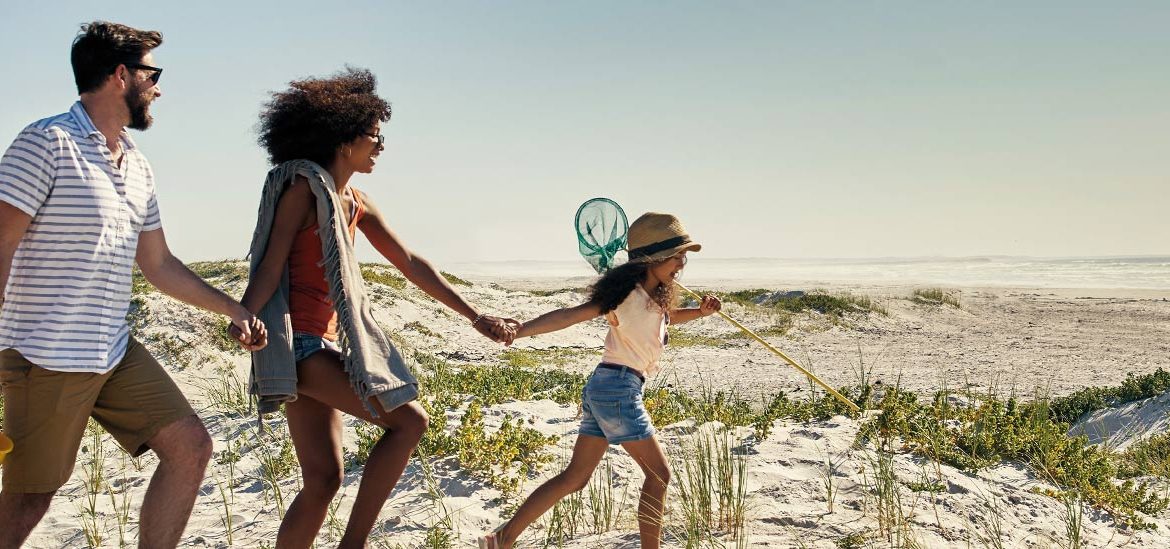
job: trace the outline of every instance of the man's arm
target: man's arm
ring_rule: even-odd
[[[239,339],[242,346],[251,351],[258,350],[266,345],[266,333],[262,325],[246,308],[225,293],[211,286],[194,273],[172,254],[166,242],[163,229],[141,232],[136,253],[136,260],[140,269],[147,280],[162,292],[183,302],[214,312],[228,316],[240,334]],[[261,333],[253,333],[257,328]]]
[[[46,131],[29,126],[23,130],[0,158],[0,308],[3,308],[3,297],[10,275],[12,262],[16,251],[33,219],[50,194],[55,176],[53,161],[61,146]]]
[[[33,218],[20,209],[0,199],[0,309],[3,309],[4,294],[10,274],[12,261],[18,247]]]

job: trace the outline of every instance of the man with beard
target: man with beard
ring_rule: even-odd
[[[70,477],[88,417],[93,417],[133,456],[153,449],[160,461],[142,500],[138,547],[176,547],[186,524],[213,447],[208,433],[177,386],[143,346],[132,337],[127,323],[133,262],[157,289],[178,299],[231,317],[231,332],[247,350],[257,350],[267,342],[264,326],[235,300],[201,280],[170,253],[161,225],[151,167],[124,128],[144,130],[151,126],[150,104],[162,94],[158,85],[161,73],[150,52],[161,44],[161,34],[106,22],[84,24],[73,44],[71,58],[80,100],[66,113],[35,122],[23,130],[0,160],[0,321],[0,381],[4,398],[4,428],[16,446],[4,463],[0,496],[0,549],[19,547],[47,510],[53,495]]]

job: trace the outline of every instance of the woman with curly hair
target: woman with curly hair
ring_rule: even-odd
[[[504,319],[483,315],[457,293],[428,261],[412,252],[395,235],[369,196],[349,183],[354,173],[371,173],[384,146],[380,125],[391,117],[391,105],[375,94],[375,78],[369,71],[350,68],[334,76],[293,81],[287,90],[275,92],[260,115],[260,142],[275,165],[266,182],[252,248],[251,278],[241,303],[251,311],[276,323],[273,345],[253,355],[252,391],[260,396],[261,413],[270,412],[285,402],[288,425],[303,474],[303,487],[292,502],[279,529],[276,545],[280,548],[311,546],[343,478],[341,412],[381,426],[386,431],[370,452],[340,548],[363,547],[382,507],[428,426],[428,416],[417,402],[417,384],[404,360],[374,322],[353,251],[353,240],[359,228],[374,248],[418,287],[471,322],[477,331],[493,339],[510,341],[515,331]]]
[[[644,380],[657,370],[658,360],[666,344],[666,324],[678,324],[713,314],[721,309],[720,299],[706,295],[697,308],[675,308],[675,280],[687,262],[687,252],[700,250],[674,215],[650,212],[641,216],[629,226],[629,262],[609,271],[591,286],[587,303],[548,312],[520,326],[515,337],[527,337],[558,330],[604,315],[609,325],[602,360],[588,380],[582,394],[582,419],[568,468],[539,486],[502,526],[478,539],[480,549],[511,549],[524,529],[566,496],[584,488],[610,445],[621,445],[642,469],[645,477],[637,512],[642,549],[659,547],[670,470],[642,398]]]

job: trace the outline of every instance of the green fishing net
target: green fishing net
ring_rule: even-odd
[[[604,273],[616,266],[618,253],[626,251],[628,234],[628,221],[622,208],[614,201],[604,198],[595,198],[587,201],[578,209],[575,220],[580,253],[598,273]]]

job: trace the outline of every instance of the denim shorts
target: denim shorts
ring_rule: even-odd
[[[334,342],[326,339],[320,336],[301,332],[294,332],[293,350],[294,352],[294,360],[298,362],[321,350],[331,350],[340,353],[340,347]]]
[[[630,369],[617,370],[605,368],[596,368],[587,382],[582,395],[582,417],[579,434],[604,438],[611,444],[619,444],[646,439],[656,434],[650,417],[643,403],[642,387],[643,381],[635,371]]]

